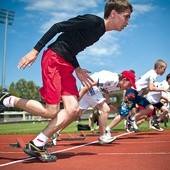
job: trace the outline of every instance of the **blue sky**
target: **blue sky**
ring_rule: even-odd
[[[93,73],[104,69],[119,73],[127,69],[133,69],[136,73],[137,79],[147,71],[153,68],[154,62],[158,59],[164,59],[169,65],[164,75],[158,77],[157,81],[162,81],[170,71],[170,24],[169,20],[170,12],[169,8],[170,0],[130,0],[134,8],[128,27],[124,30],[120,32],[116,31],[108,32],[96,43],[92,46],[86,49],[77,56],[79,62],[81,67],[89,70]],[[20,79],[23,78],[27,80],[33,80],[37,85],[41,86],[42,83],[41,78],[41,73],[40,64],[42,52],[40,54],[38,58],[34,64],[24,70],[18,70],[17,67],[18,62],[25,54],[31,50],[36,43],[41,37],[54,23],[74,17],[80,14],[90,13],[98,15],[102,17],[103,15],[103,9],[105,2],[104,0],[82,0],[80,1],[74,0],[0,0],[0,8],[7,9],[15,12],[15,18],[12,26],[8,26],[7,48],[6,61],[6,71],[5,86],[8,87],[12,82],[16,82]],[[2,75],[2,62],[4,38],[4,24],[0,24],[0,75]]]

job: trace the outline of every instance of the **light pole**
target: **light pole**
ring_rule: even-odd
[[[4,39],[4,46],[3,51],[2,66],[2,82],[1,84],[2,88],[5,88],[5,79],[6,63],[6,54],[7,38],[7,33],[8,25],[12,25],[12,21],[13,23],[15,13],[12,11],[4,9],[0,9],[0,23],[5,24]]]

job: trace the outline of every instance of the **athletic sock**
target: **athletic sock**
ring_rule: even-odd
[[[34,142],[35,146],[40,147],[45,145],[48,140],[48,137],[44,134],[41,132],[33,141],[33,144]]]
[[[5,107],[14,107],[14,102],[15,96],[8,96],[10,97],[6,97],[3,101],[4,106],[5,104]]]
[[[110,131],[110,129],[107,125],[106,130],[106,131]]]
[[[135,121],[135,120],[134,116],[129,116],[129,120],[131,121]]]

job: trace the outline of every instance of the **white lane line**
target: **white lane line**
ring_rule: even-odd
[[[97,153],[97,155],[169,155],[170,153],[170,152],[156,152],[152,153],[151,151],[151,153],[147,152],[145,153]]]
[[[27,158],[15,161],[3,164],[0,165],[0,167],[8,166],[9,165],[18,163],[23,162],[30,160],[32,160],[36,158],[34,157],[31,157]]]
[[[23,152],[10,152],[0,151],[0,154],[21,154],[22,153],[23,155]]]
[[[52,154],[57,153],[63,152],[75,149],[86,146],[96,143],[98,143],[98,141],[94,141],[92,142],[80,145],[74,147],[68,148],[61,150],[53,152],[51,152]]]
[[[90,145],[96,143],[98,143],[98,141],[94,141],[92,142],[91,142],[84,144],[69,148],[68,148],[61,150],[53,152],[52,153],[52,154],[57,153],[63,152],[76,149],[82,147]],[[34,157],[28,157],[30,158],[25,158],[20,160],[14,161],[8,163],[0,164],[0,167],[2,167],[14,164],[23,162],[31,160],[34,160],[36,158]],[[126,133],[122,134],[121,134],[113,137],[119,138],[119,137],[131,134],[132,133]]]
[[[158,141],[160,140],[156,141],[150,141],[152,140],[148,141],[144,142],[146,141],[138,141],[140,142],[134,141],[136,142],[130,141],[121,141],[121,143],[128,144],[135,144],[139,143],[142,144],[140,143],[145,144],[154,144],[152,143],[156,144],[159,143],[157,144],[162,143],[167,143],[165,144],[170,143],[170,141]]]

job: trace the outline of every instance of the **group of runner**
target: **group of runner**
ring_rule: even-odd
[[[155,63],[155,67],[143,76],[135,83],[135,73],[130,70],[124,70],[120,73],[115,73],[104,70],[90,76],[88,70],[81,68],[77,59],[77,54],[96,42],[108,31],[121,31],[127,26],[133,10],[132,5],[126,0],[107,0],[104,9],[104,17],[102,18],[98,16],[89,14],[81,15],[71,19],[54,24],[42,37],[37,43],[32,50],[21,59],[18,64],[18,69],[23,69],[33,64],[37,58],[40,52],[49,41],[59,34],[56,40],[48,46],[48,49],[44,51],[41,62],[43,87],[40,90],[40,94],[46,105],[31,99],[24,99],[14,96],[3,89],[0,94],[0,112],[4,111],[6,107],[15,107],[33,114],[46,118],[50,118],[49,124],[32,140],[28,143],[24,149],[25,154],[36,157],[43,162],[51,162],[56,161],[57,157],[46,150],[45,145],[51,136],[65,128],[76,119],[90,106],[95,107],[100,110],[99,123],[99,141],[101,144],[105,144],[113,142],[116,139],[110,135],[110,130],[114,125],[118,123],[121,118],[127,116],[133,107],[137,104],[144,107],[133,116],[129,116],[127,122],[129,124],[133,127],[133,130],[137,130],[136,121],[138,121],[141,117],[146,115],[154,109],[154,106],[143,96],[146,90],[159,92],[168,90],[164,87],[158,87],[154,85],[157,75],[161,75],[165,72],[167,65],[163,60],[159,60]],[[117,111],[111,104],[109,100],[109,93],[121,88],[121,89],[125,91],[120,113],[120,117],[115,118],[111,124],[107,128],[106,126],[107,118],[110,111]],[[76,79],[73,74],[74,70],[77,77],[83,85],[79,93],[76,83]],[[60,110],[60,105],[61,99],[63,104],[64,108]],[[162,108],[161,104],[157,104],[155,107]]]

